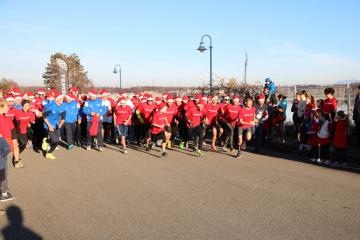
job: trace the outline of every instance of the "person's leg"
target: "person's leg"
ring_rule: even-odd
[[[97,143],[99,150],[102,150],[103,146],[103,137],[101,133],[102,133],[102,122],[100,119],[98,126],[98,132],[97,139]]]
[[[66,141],[68,145],[72,145],[73,144],[72,141],[73,143],[72,135],[73,137],[71,123],[65,123],[64,126],[66,133]]]
[[[90,126],[90,122],[85,123],[87,124],[86,127],[86,146],[89,151],[91,148],[91,143],[92,137],[91,137],[89,132]]]
[[[57,146],[60,141],[60,129],[54,129],[54,131],[52,132],[49,131],[49,138],[50,148],[47,152],[47,153],[51,153],[55,150]]]
[[[360,141],[360,121],[355,121],[355,127],[356,135],[358,139],[359,143]]]
[[[8,162],[11,161],[11,154],[9,153],[5,159],[4,168],[4,172],[3,172],[4,174],[2,182],[1,180],[1,184],[0,188],[1,194],[5,194],[8,193],[9,189],[8,188]]]
[[[202,148],[204,140],[206,129],[205,131],[203,130],[207,128],[205,127],[200,125],[197,127],[198,137],[199,137],[198,144],[198,149],[201,150],[202,150]]]
[[[19,153],[21,153],[26,149],[27,141],[28,143],[27,134],[19,134],[18,138],[19,148]]]
[[[214,124],[212,127],[212,150],[216,151],[216,146],[217,132],[217,128]]]

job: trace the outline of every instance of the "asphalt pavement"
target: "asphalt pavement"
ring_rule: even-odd
[[[118,148],[111,146],[103,152],[91,151],[76,148],[69,152],[62,148],[55,152],[57,160],[46,160],[41,155],[30,150],[26,150],[22,157],[27,167],[20,169],[9,168],[9,183],[11,192],[17,199],[6,203],[0,203],[0,208],[8,210],[5,215],[0,216],[1,240],[12,234],[19,239],[90,239],[192,239],[196,240],[205,239],[325,239],[360,239],[360,174],[326,168],[293,160],[292,155],[276,152],[271,156],[244,152],[242,159],[235,159],[236,152],[230,153],[209,153],[204,157],[197,157],[190,151],[170,150],[168,158],[160,158],[160,152],[154,150],[149,153],[143,150],[130,149],[127,155],[120,153]]]

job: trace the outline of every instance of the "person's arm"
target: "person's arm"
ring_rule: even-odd
[[[52,132],[54,131],[54,127],[52,126],[48,120],[47,116],[48,116],[50,112],[45,112],[44,115],[44,121],[48,127],[49,131]]]
[[[59,128],[61,128],[63,125],[65,121],[66,113],[66,111],[65,111],[61,113],[61,116],[59,124]]]

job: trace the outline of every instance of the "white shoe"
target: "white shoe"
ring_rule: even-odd
[[[315,162],[318,160],[315,158],[310,158],[310,161]]]

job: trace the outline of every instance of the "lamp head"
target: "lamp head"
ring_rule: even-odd
[[[201,52],[201,53],[207,50],[207,48],[205,47],[203,42],[201,42],[197,50]]]

